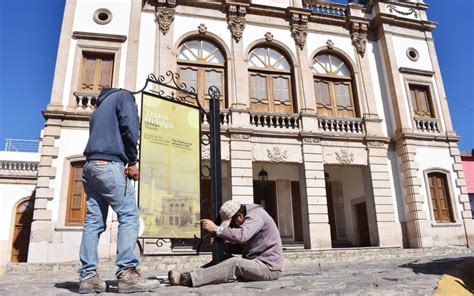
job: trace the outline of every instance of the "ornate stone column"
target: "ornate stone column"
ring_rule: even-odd
[[[308,249],[312,249],[331,248],[331,239],[325,183],[323,157],[322,149],[319,138],[309,138],[303,138],[302,148],[303,160],[302,173],[305,193],[301,195],[302,209],[304,246]]]
[[[246,204],[253,203],[253,180],[252,161],[253,157],[252,152],[252,145],[249,134],[237,133],[233,132],[231,135],[230,148],[230,171],[231,193],[232,199],[237,200],[242,203]]]

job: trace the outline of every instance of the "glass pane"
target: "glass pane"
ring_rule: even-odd
[[[338,106],[340,106],[347,107],[352,106],[350,94],[350,87],[348,83],[335,83],[336,98],[336,102]]]
[[[197,61],[199,56],[199,54],[200,42],[195,40],[187,42],[186,43],[182,45],[179,56],[179,59],[193,61]]]
[[[346,65],[342,65],[338,72],[336,74],[339,76],[351,76],[351,73],[349,69]]]
[[[218,89],[222,91],[221,80],[222,82],[222,72],[217,70],[206,70],[205,73],[205,93],[207,94],[209,87],[214,86],[218,88]]]
[[[273,83],[275,95],[275,100],[282,101],[289,101],[289,79],[285,77],[274,77],[273,79]]]
[[[336,57],[331,55],[329,58],[330,58],[330,63],[331,67],[330,70],[331,72],[335,72],[343,63],[340,59]]]
[[[313,70],[315,73],[322,74],[326,74],[326,70],[318,63],[316,61],[313,66]]]
[[[266,92],[266,80],[265,76],[255,74],[251,74],[251,94],[252,98],[260,100],[264,100],[267,99]]]
[[[197,92],[197,69],[187,68],[181,68],[181,74],[180,72],[181,78],[181,82],[185,83],[186,84],[186,88],[188,88],[193,87]]]
[[[329,60],[329,56],[327,55],[319,55],[316,57],[316,61],[319,62],[324,69],[325,72],[329,72],[330,70]]]
[[[320,81],[315,81],[316,95],[316,99],[318,103],[325,105],[331,105],[330,101],[329,90],[329,84],[328,82],[319,80]]]
[[[206,62],[215,63],[224,63],[224,59],[222,54],[218,48],[213,44],[206,41],[202,41],[202,57]]]
[[[250,56],[250,62],[249,60],[250,66],[260,68],[265,68],[265,57],[261,57],[256,54],[253,51]]]

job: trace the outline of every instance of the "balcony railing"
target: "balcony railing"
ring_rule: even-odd
[[[432,133],[437,133],[441,130],[439,130],[438,122],[439,122],[437,118],[418,117],[414,117],[415,126],[418,131]]]
[[[319,129],[325,132],[339,132],[353,134],[362,134],[364,131],[364,125],[362,119],[358,118],[348,118],[326,117],[319,117],[318,120]]]
[[[299,114],[283,113],[275,113],[259,112],[251,111],[250,116],[250,126],[261,127],[278,128],[291,130],[296,129],[300,129],[301,125],[301,120]]]
[[[221,110],[220,111],[220,124],[225,126],[231,123],[231,114],[228,109],[223,109]],[[201,113],[201,124],[206,125],[208,125],[210,122],[210,116],[203,113]]]
[[[338,17],[345,17],[346,13],[345,14],[346,7],[345,5],[339,4],[334,3],[320,2],[316,0],[305,0],[304,3],[304,8],[310,10],[314,13],[318,14],[327,15]]]
[[[5,161],[0,161],[0,171],[17,171],[32,172],[36,172],[38,169],[38,162],[17,161],[7,161],[3,160]]]
[[[39,141],[37,140],[33,140],[13,139],[6,139],[5,142],[5,151],[18,152],[38,152],[39,148]]]
[[[82,111],[91,111],[95,109],[97,103],[97,99],[99,95],[99,93],[89,92],[74,92],[73,95],[75,96],[76,100],[76,109]]]

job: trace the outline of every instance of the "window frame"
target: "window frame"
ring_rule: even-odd
[[[331,117],[354,118],[360,118],[360,114],[356,91],[354,86],[355,84],[355,73],[351,63],[349,63],[345,57],[337,53],[325,51],[320,51],[313,56],[311,67],[310,66],[313,77],[313,84],[316,107],[316,113],[322,116]],[[313,70],[313,66],[316,62],[316,58],[321,55],[333,56],[343,62],[350,72],[350,76],[344,76],[332,74],[325,74],[317,73]],[[344,111],[340,110],[337,103],[336,88],[336,84],[341,82],[345,83],[349,83],[349,89],[350,99],[352,106],[352,116],[347,116],[339,113]],[[317,81],[323,81],[328,84],[330,105],[327,105],[322,106],[318,101],[316,85]],[[330,110],[331,114],[323,114],[318,112],[322,108]],[[330,106],[330,108],[326,107]]]
[[[431,168],[424,171],[424,177],[426,192],[426,194],[428,201],[430,218],[432,222],[432,226],[440,226],[459,225],[459,221],[458,210],[452,184],[451,174],[448,170],[441,168]],[[430,186],[431,188],[430,175],[432,174],[439,174],[444,176],[445,180],[445,189],[447,197],[448,210],[450,215],[450,221],[437,220],[434,213],[433,196],[432,198]]]
[[[182,70],[187,68],[197,70],[197,89],[195,90],[201,103],[204,108],[208,109],[210,105],[210,99],[211,99],[205,86],[206,84],[205,75],[206,71],[215,71],[222,72],[221,86],[220,108],[224,109],[228,107],[226,91],[227,71],[227,60],[225,50],[216,42],[206,38],[191,38],[183,41],[178,48],[176,57],[178,74],[180,75],[179,83],[182,83],[181,76]],[[203,61],[203,59],[199,59],[196,61],[183,60],[179,57],[182,47],[187,43],[194,41],[204,41],[210,43],[218,49],[223,58],[224,63],[211,63]],[[188,88],[191,86],[187,85],[185,86]],[[194,104],[196,102],[188,102]]]
[[[88,51],[84,50],[82,53],[82,58],[81,63],[79,83],[79,87],[78,92],[87,92],[100,93],[101,89],[99,89],[101,80],[102,64],[105,59],[100,59],[100,57],[110,57],[112,61],[112,66],[110,70],[110,74],[108,87],[112,87],[113,83],[114,73],[115,55],[110,53],[105,53],[93,51]],[[86,61],[86,55],[91,55],[95,56],[94,71],[93,83],[92,90],[86,89],[83,88],[86,71],[85,65]],[[100,65],[98,68],[98,64]]]
[[[74,182],[75,180],[77,167],[83,167],[84,169],[85,161],[81,160],[78,160],[69,162],[69,170],[68,183],[67,181],[68,186],[66,204],[65,219],[64,226],[83,226],[85,221],[85,217],[87,212],[86,200],[87,196],[81,181],[82,188],[81,197],[82,200],[81,205],[80,212],[82,212],[82,216],[80,217],[79,222],[71,222],[70,220],[71,212],[71,208],[73,200],[74,190]],[[82,180],[82,175],[81,178]]]
[[[251,110],[260,112],[283,113],[295,113],[297,109],[296,98],[293,85],[294,83],[294,74],[292,61],[283,50],[263,44],[259,45],[255,46],[249,51],[249,56],[247,60],[249,85],[248,92],[250,107]],[[271,49],[279,53],[287,62],[289,66],[289,70],[276,69],[265,64],[265,68],[261,68],[250,65],[250,56],[256,49]],[[266,94],[266,99],[260,99],[252,97],[252,76],[260,76],[265,78]],[[288,80],[288,100],[286,101],[276,99],[276,90],[274,87],[274,79],[281,77]],[[268,106],[266,107],[259,108],[257,104],[264,104]],[[290,111],[281,111],[282,108],[290,109]]]
[[[418,83],[408,82],[408,87],[409,97],[411,105],[413,116],[419,118],[436,118],[436,114],[434,110],[432,95],[431,93],[431,89],[429,85],[423,84]],[[429,116],[422,115],[422,112],[415,110],[415,104],[419,109],[421,105],[420,90],[421,89],[426,91],[427,106],[429,110]],[[415,93],[415,98],[412,97],[412,89]]]

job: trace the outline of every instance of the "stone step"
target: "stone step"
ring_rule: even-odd
[[[289,268],[308,265],[328,264],[338,262],[347,262],[377,260],[388,260],[396,258],[419,258],[431,256],[451,256],[456,255],[470,257],[474,257],[474,249],[463,247],[429,248],[405,249],[394,247],[369,247],[365,248],[347,248],[320,250],[308,250],[297,248],[288,248],[284,251],[285,257],[285,266]],[[171,254],[147,256],[142,256],[140,268],[145,272],[151,271],[165,274],[169,270],[173,269],[184,270],[189,270],[202,266],[212,259],[211,253],[202,253],[198,255],[190,253],[183,254]],[[69,272],[77,270],[80,266],[79,259],[79,261],[54,263],[8,263],[5,269],[5,273],[46,272]],[[101,259],[99,272],[109,272],[115,270],[114,259]]]

